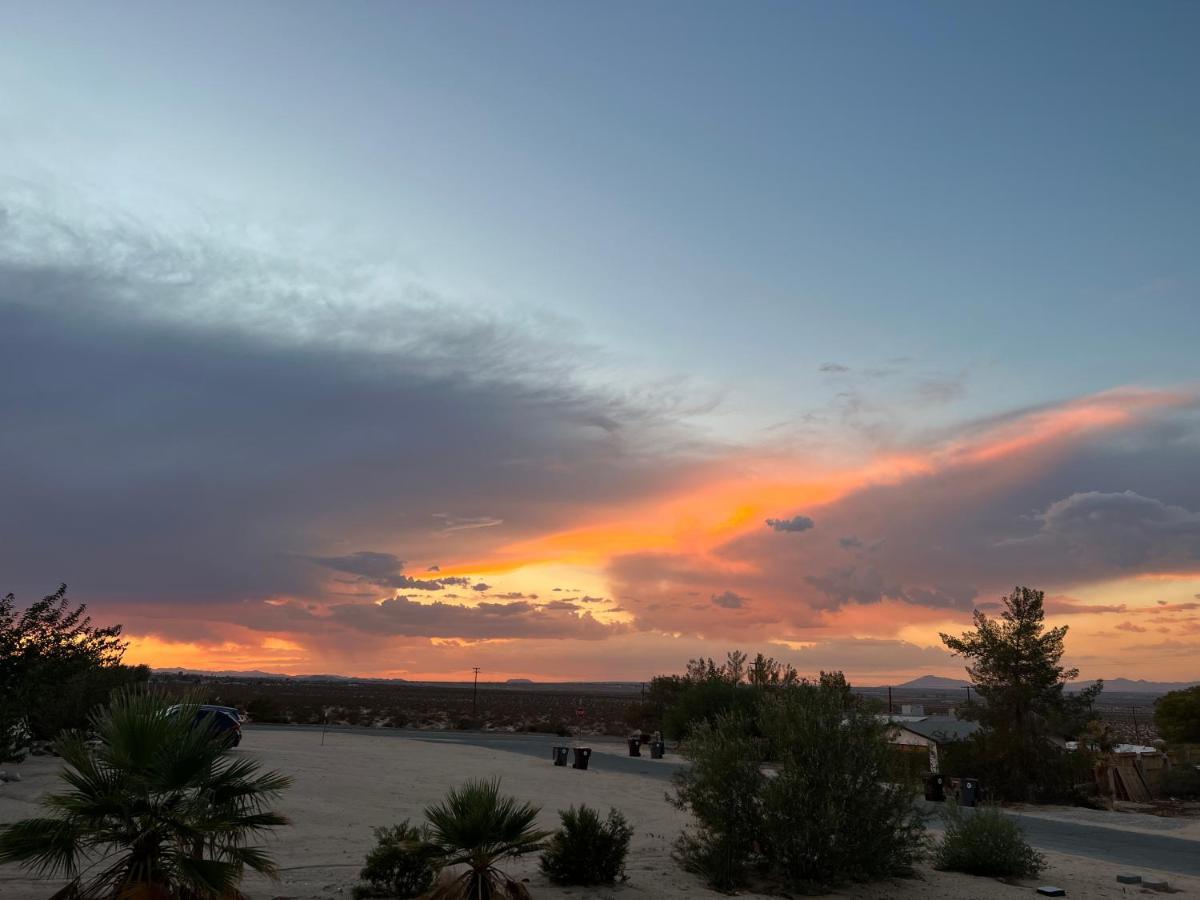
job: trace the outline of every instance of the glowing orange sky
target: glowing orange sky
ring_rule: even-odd
[[[1140,418],[1189,400],[1184,392],[1129,390],[1101,394],[1001,421],[923,447],[885,450],[859,462],[790,458],[778,452],[746,452],[732,455],[701,484],[603,509],[586,524],[492,547],[485,556],[442,563],[441,575],[487,576],[492,592],[519,591],[552,600],[571,581],[568,593],[610,596],[609,564],[629,554],[667,554],[692,561],[735,581],[739,576],[763,574],[761,565],[726,552],[734,541],[761,532],[764,518],[800,510],[819,517],[822,509],[871,486],[901,483],[947,469],[970,468],[985,472],[1002,460],[1017,461],[1025,474],[1044,466],[1060,449],[1103,431],[1124,428]],[[663,668],[678,665],[684,653],[723,645],[719,627],[701,626],[702,641],[691,640],[686,618],[665,633],[660,626],[638,637],[624,632],[599,643],[530,640],[464,641],[451,635],[430,640],[395,639],[364,654],[323,649],[319,635],[234,628],[234,636],[218,642],[175,640],[133,631],[129,658],[156,666],[220,669],[262,669],[292,673],[331,669],[429,679],[462,677],[476,658],[490,659],[492,677],[616,677],[605,667],[617,644],[631,646],[654,634]],[[1165,583],[1177,599],[1200,588],[1199,572],[1141,572],[1130,578],[1079,585],[1048,585],[1085,606],[1092,601],[1100,608],[1115,591],[1125,597],[1121,631],[1107,614],[1072,613],[1072,652],[1083,658],[1107,654],[1112,661],[1125,658],[1141,672],[1158,678],[1186,676],[1187,661],[1166,649],[1130,649],[1129,635],[1150,631],[1125,619],[1152,616]],[[746,632],[730,644],[768,646],[785,655],[837,640],[899,640],[910,655],[938,646],[937,631],[961,628],[963,614],[890,601],[872,605],[850,604],[822,613],[808,625],[810,638],[785,640],[768,625]],[[932,655],[924,664],[864,667],[853,674],[868,681],[929,671],[955,675],[958,664]],[[601,622],[636,625],[638,619],[616,598],[588,610]],[[543,662],[550,647],[557,656],[567,643],[575,645],[579,661],[562,672],[548,673]],[[1175,621],[1176,634],[1192,635],[1200,616]],[[472,606],[476,600],[430,597],[425,599]]]

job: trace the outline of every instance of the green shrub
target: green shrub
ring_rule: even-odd
[[[934,847],[934,866],[939,869],[957,871],[979,876],[1016,878],[1037,875],[1045,866],[1045,858],[1030,846],[1017,822],[1003,814],[996,805],[977,806],[969,815],[950,802],[946,809],[946,827],[943,839]]]
[[[1200,769],[1193,765],[1179,765],[1167,770],[1164,774],[1161,782],[1160,793],[1166,797],[1189,800],[1200,799]]]
[[[430,888],[438,871],[435,852],[429,845],[426,832],[413,826],[406,820],[395,826],[375,829],[376,846],[369,851],[364,868],[360,872],[361,884],[354,886],[353,895],[357,900],[365,898],[410,898],[419,896]]]
[[[624,862],[633,832],[625,817],[616,808],[612,809],[603,821],[597,811],[585,805],[560,811],[562,827],[552,835],[540,860],[541,869],[554,883],[580,885],[610,884],[623,877]]]
[[[692,727],[684,751],[692,764],[675,775],[675,795],[671,799],[678,808],[690,810],[696,821],[696,827],[683,833],[676,844],[676,857],[685,869],[701,875],[718,890],[730,890],[745,884],[755,860],[755,855],[762,833],[761,795],[765,779],[761,769],[762,744],[750,735],[751,723],[742,714],[728,713],[716,716],[714,721],[700,721]]]
[[[918,788],[890,746],[885,723],[851,696],[841,675],[823,676],[818,684],[803,684],[767,697],[759,710],[760,724],[779,772],[763,784],[763,844],[774,875],[788,892],[819,892],[853,881],[866,881],[911,874],[915,863],[927,849],[924,816],[913,807]]]
[[[908,874],[927,848],[923,815],[914,808],[916,784],[907,778],[888,741],[886,726],[869,707],[854,698],[841,674],[822,674],[819,683],[791,683],[761,694],[752,718],[736,712],[693,724],[684,749],[692,764],[677,777],[676,804],[692,811],[697,827],[684,833],[675,847],[683,867],[703,875],[712,886],[726,891],[745,886],[758,874],[772,889],[790,893],[821,891],[849,882]],[[772,778],[762,773],[764,759],[775,764]]]

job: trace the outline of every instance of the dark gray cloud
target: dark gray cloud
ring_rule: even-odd
[[[770,528],[778,532],[783,532],[796,533],[805,531],[813,528],[815,524],[812,518],[801,515],[796,515],[788,519],[782,519],[770,518],[766,519],[765,524]]]
[[[856,536],[851,535],[838,538],[838,542],[841,547],[845,549],[854,549],[861,548],[864,546],[862,541]]]
[[[713,605],[726,609],[740,609],[744,607],[749,599],[730,590],[727,590],[719,594],[714,594],[710,599]]]
[[[601,640],[629,630],[625,626],[603,624],[587,613],[577,614],[572,604],[544,605],[540,606],[523,601],[498,603],[486,602],[473,606],[464,606],[439,602],[422,603],[399,597],[374,604],[352,604],[336,605],[330,608],[329,619],[337,625],[375,635],[453,638],[468,640],[513,639],[556,639]]]
[[[669,484],[704,455],[664,403],[642,407],[579,385],[572,368],[581,349],[537,329],[468,313],[414,288],[381,297],[351,277],[328,284],[323,274],[195,241],[177,242],[126,224],[95,233],[69,222],[29,223],[29,212],[11,212],[0,221],[0,413],[1,570],[8,588],[30,596],[61,580],[86,601],[167,597],[183,603],[270,596],[314,596],[322,574],[309,559],[340,560],[346,574],[400,588],[436,589],[445,579],[412,579],[379,557],[347,556],[345,548],[372,547],[422,561],[484,552],[491,542],[518,540],[577,520],[583,505],[618,501]],[[690,447],[682,459],[669,448]]]
[[[348,555],[331,557],[307,556],[308,560],[326,568],[356,576],[358,581],[384,588],[430,591],[439,591],[448,586],[467,586],[471,580],[463,577],[451,577],[431,579],[419,579],[403,574],[404,562],[393,554],[371,551],[359,551]]]
[[[823,364],[819,367],[819,371],[825,373],[830,373],[834,374],[843,373],[850,371],[849,367],[838,363],[828,362]]]
[[[1177,562],[1187,564],[1200,560],[1200,514],[1128,490],[1108,493],[1096,491],[1076,493],[1050,504],[1039,517],[1041,525],[1038,534],[1031,541],[1048,544],[1081,558],[1123,569],[1142,566],[1152,561],[1167,564]]]

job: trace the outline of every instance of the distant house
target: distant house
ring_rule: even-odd
[[[979,730],[980,726],[974,722],[963,720],[953,716],[921,715],[894,715],[885,717],[892,726],[890,736],[891,743],[906,751],[928,753],[929,772],[940,772],[938,748],[942,745],[966,740]]]

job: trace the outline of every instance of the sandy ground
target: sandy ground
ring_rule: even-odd
[[[665,802],[665,782],[639,776],[559,768],[533,757],[469,746],[401,739],[379,739],[368,734],[330,733],[321,747],[320,733],[251,731],[239,752],[257,756],[269,767],[293,775],[296,781],[277,806],[293,823],[270,842],[283,871],[277,884],[252,875],[243,886],[253,900],[347,898],[372,839],[371,828],[408,818],[419,821],[424,807],[442,797],[447,788],[470,776],[501,776],[505,791],[543,805],[540,823],[548,829],[557,825],[556,809],[583,802],[604,809],[614,805],[628,816],[636,830],[627,866],[628,881],[611,889],[556,888],[538,873],[535,857],[511,864],[509,872],[528,879],[532,893],[538,898],[595,898],[722,897],[676,866],[669,850],[687,817]],[[1117,898],[1144,892],[1115,883],[1115,874],[1125,869],[1094,859],[1047,853],[1051,867],[1035,881],[1012,884],[922,868],[918,878],[847,889],[838,895],[868,898],[926,898],[950,900],[1033,897],[1038,883],[1062,886],[1070,897]],[[24,781],[0,786],[0,822],[37,814],[37,798],[57,787],[55,758],[36,758],[16,767]],[[0,866],[0,896],[7,900],[42,900],[53,892],[55,884],[34,879],[14,866]],[[1176,891],[1200,896],[1200,879],[1145,871],[1138,874],[1166,877]]]

